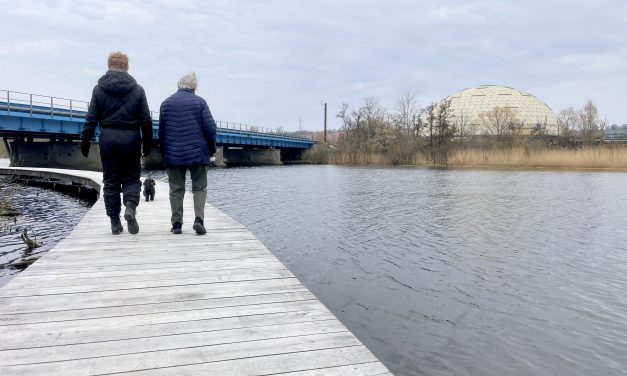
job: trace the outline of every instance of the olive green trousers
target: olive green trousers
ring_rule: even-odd
[[[204,211],[207,194],[207,166],[188,166],[184,167],[171,167],[167,169],[169,184],[169,196],[172,215],[171,220],[172,225],[176,222],[183,223],[183,201],[185,193],[185,183],[187,169],[190,173],[192,182],[192,189],[195,217],[204,220]]]

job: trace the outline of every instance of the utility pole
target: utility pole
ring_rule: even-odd
[[[327,140],[327,104],[326,102],[322,103],[321,101],[321,105],[323,106],[324,110],[324,141],[326,144]]]

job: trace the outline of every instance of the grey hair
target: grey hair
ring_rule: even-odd
[[[193,71],[186,74],[179,79],[178,84],[178,89],[190,89],[195,91],[197,88],[197,78],[195,72],[194,73]]]

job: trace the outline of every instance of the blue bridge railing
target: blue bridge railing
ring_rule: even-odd
[[[77,100],[4,90],[0,90],[0,136],[43,138],[78,139],[89,106],[89,102]],[[289,148],[306,149],[311,147],[316,142],[310,139],[293,135],[286,131],[231,122],[221,121],[216,121],[218,126],[217,133],[217,144],[225,146],[242,146],[272,148]],[[153,120],[153,139],[158,139],[158,114],[151,113]]]

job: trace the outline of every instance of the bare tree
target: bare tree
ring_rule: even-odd
[[[420,115],[420,109],[415,93],[407,92],[398,100],[394,108],[394,112],[392,115],[392,120],[397,129],[403,129],[406,131],[406,135],[411,135],[414,131],[416,127],[416,122]]]
[[[608,126],[608,123],[607,118],[605,118],[599,122],[600,137],[601,141],[603,141],[605,137],[605,131]]]
[[[456,132],[455,128],[455,124],[451,120],[451,104],[450,100],[443,100],[438,104],[437,109],[436,123],[435,124],[437,131],[437,141],[436,143],[438,147],[442,147],[447,145],[452,139]]]
[[[369,137],[375,136],[380,127],[384,124],[387,112],[385,108],[381,105],[378,99],[374,97],[366,97],[363,101],[358,111],[364,121],[368,136]]]
[[[568,139],[576,123],[577,117],[575,111],[572,107],[562,110],[558,113],[557,120],[557,131],[559,137],[565,140]]]
[[[457,135],[463,138],[470,136],[474,134],[474,126],[471,122],[471,118],[467,113],[463,112],[458,112],[453,118],[454,123],[457,131]]]
[[[588,100],[584,107],[578,111],[577,116],[577,121],[576,125],[579,131],[584,144],[590,144],[594,142],[595,135],[596,135],[599,129],[600,122],[599,121],[598,110],[596,106],[592,100]]]
[[[479,114],[479,119],[490,134],[497,136],[501,136],[509,134],[514,130],[515,130],[519,122],[516,117],[514,111],[508,107],[500,107],[496,106],[492,110],[485,112]]]
[[[429,152],[434,163],[441,164],[446,164],[450,150],[449,145],[456,132],[456,128],[454,122],[452,121],[451,104],[450,100],[445,100],[438,103],[432,103],[422,110],[424,116],[422,116],[421,123],[424,122],[424,127],[428,130],[429,142]]]
[[[433,138],[434,132],[437,116],[437,103],[432,103],[423,109],[424,117],[424,126],[428,129],[429,135],[429,145],[432,149],[433,145]]]

